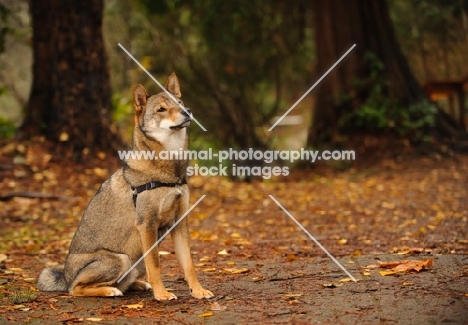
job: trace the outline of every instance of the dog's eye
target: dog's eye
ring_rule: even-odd
[[[166,111],[166,108],[162,107],[161,107],[156,111],[158,112],[162,112]]]

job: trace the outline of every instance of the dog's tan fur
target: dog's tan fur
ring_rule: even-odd
[[[121,296],[127,289],[140,290],[152,289],[156,300],[167,300],[176,299],[175,295],[166,290],[161,279],[158,249],[154,248],[121,282],[117,283],[120,278],[158,239],[158,233],[171,227],[189,208],[189,191],[187,185],[172,187],[160,187],[139,193],[134,206],[131,188],[153,181],[181,184],[185,178],[188,161],[182,159],[176,160],[129,160],[124,161],[124,167],[116,172],[104,183],[89,204],[85,212],[71,244],[65,265],[44,269],[38,278],[38,288],[44,291],[68,291],[75,296]],[[134,90],[135,126],[131,151],[154,151],[188,149],[188,136],[186,127],[190,124],[191,116],[185,112],[165,93],[149,96],[142,85],[135,85]],[[199,299],[213,297],[213,293],[202,288],[196,276],[190,252],[188,224],[186,217],[171,232],[176,255],[183,269],[192,296]],[[166,89],[179,99],[181,95],[179,82],[175,74],[170,75],[166,84]],[[148,283],[140,279],[146,274]]]

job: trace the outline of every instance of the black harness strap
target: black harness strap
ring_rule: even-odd
[[[145,184],[135,187],[131,187],[131,188],[133,192],[133,201],[136,208],[136,202],[138,194],[144,191],[153,189],[161,187],[175,187],[183,185],[188,183],[187,182],[185,178],[179,183],[165,183],[154,181],[156,182],[149,182]]]

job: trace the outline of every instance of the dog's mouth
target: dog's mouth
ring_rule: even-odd
[[[189,119],[180,124],[175,126],[171,126],[170,129],[173,130],[179,130],[184,128],[190,125],[191,120]]]

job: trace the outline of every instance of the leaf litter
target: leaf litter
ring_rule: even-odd
[[[229,311],[249,304],[241,299],[250,294],[249,289],[231,287],[231,283],[242,281],[269,288],[299,282],[303,283],[302,287],[282,291],[331,288],[347,283],[339,280],[325,280],[318,274],[310,274],[303,269],[321,260],[323,254],[267,197],[272,193],[313,234],[320,237],[320,242],[336,257],[348,256],[354,261],[369,255],[393,253],[408,256],[430,254],[468,254],[466,231],[468,184],[468,159],[461,157],[454,159],[402,161],[383,160],[374,166],[361,169],[351,168],[343,172],[331,169],[316,169],[311,172],[292,173],[287,179],[267,182],[237,183],[218,177],[192,177],[189,181],[192,203],[204,193],[208,196],[189,214],[194,259],[201,282],[218,296],[224,295],[220,308],[227,307]],[[15,192],[29,192],[51,194],[58,198],[14,198],[0,203],[0,316],[12,310],[7,298],[14,293],[27,292],[34,283],[30,282],[45,265],[62,264],[79,221],[89,201],[109,174],[121,166],[109,157],[91,157],[81,164],[69,163],[42,150],[41,145],[33,141],[29,144],[10,144],[9,149],[1,148],[0,162],[14,166],[11,170],[0,170],[0,197]],[[163,304],[153,301],[150,293],[131,293],[124,298],[106,299],[102,307],[96,306],[93,317],[75,317],[77,310],[63,315],[60,320],[88,322],[103,315],[111,321],[120,317],[148,317],[161,314],[161,305],[169,315],[179,312],[216,318],[217,308],[212,301],[200,301],[190,298],[183,283],[170,241],[164,241],[161,245],[162,258],[165,269],[163,280],[176,290],[180,300],[175,303]],[[31,317],[48,317],[46,311],[55,313],[76,300],[65,293],[58,295],[34,291],[23,304]],[[421,264],[408,263],[384,267],[379,264],[377,270],[402,274],[431,268],[433,261]],[[273,314],[278,307],[274,300],[265,299],[266,291],[257,297],[250,295],[247,301],[261,310],[269,310]],[[22,165],[12,163],[15,156],[24,156]],[[10,317],[25,322],[17,309]],[[357,264],[345,264],[351,273],[356,272]],[[402,284],[401,289],[410,289],[411,284]],[[372,269],[363,269],[363,275],[370,274]],[[327,274],[333,269],[326,267],[323,272]],[[122,307],[122,303],[136,308]],[[58,302],[48,301],[53,296]]]

